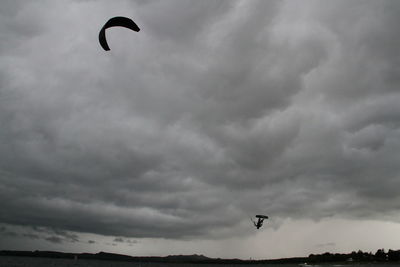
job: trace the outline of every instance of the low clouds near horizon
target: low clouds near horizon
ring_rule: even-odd
[[[110,236],[120,243],[126,238],[162,238],[188,240],[249,236],[250,216],[261,213],[270,215],[272,227],[279,227],[281,220],[340,218],[399,222],[400,152],[400,35],[398,30],[400,6],[398,1],[189,1],[63,1],[3,1],[0,5],[0,199],[0,223]],[[107,36],[111,51],[103,51],[97,41],[98,31],[108,19],[117,15],[130,17],[142,28],[138,34],[122,28],[108,29]],[[51,242],[63,242],[59,236],[48,236]],[[322,246],[335,246],[328,239]],[[78,241],[78,236],[63,236]]]

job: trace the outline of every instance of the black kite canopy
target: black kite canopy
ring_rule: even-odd
[[[107,42],[105,33],[106,29],[110,28],[111,27],[116,27],[116,26],[128,28],[139,33],[140,29],[134,21],[128,18],[118,16],[120,17],[114,17],[107,21],[107,22],[102,28],[99,33],[99,40],[100,44],[104,50],[109,51],[110,49]]]

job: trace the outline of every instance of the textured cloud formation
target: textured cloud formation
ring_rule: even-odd
[[[65,231],[116,236],[114,242],[123,242],[124,238],[158,237],[175,239],[214,238],[247,234],[248,215],[266,213],[277,219],[294,218],[320,219],[331,216],[351,218],[381,218],[398,221],[399,204],[400,104],[399,19],[400,3],[396,1],[213,1],[120,1],[116,3],[105,1],[1,1],[0,13],[0,223],[57,229],[59,234],[47,237],[50,242],[77,241],[78,237]],[[116,15],[132,17],[142,30],[136,34],[117,27],[108,31],[107,36],[112,51],[104,52],[97,42],[98,31],[107,19]]]

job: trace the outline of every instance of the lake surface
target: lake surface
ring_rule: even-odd
[[[76,261],[72,259],[60,259],[42,258],[20,257],[0,256],[0,267],[53,267],[57,266],[64,267],[132,267],[228,267],[226,266],[240,267],[298,267],[298,264],[256,264],[252,265],[244,264],[195,264],[173,263],[146,263],[124,262],[103,261],[97,260],[89,260],[81,259]],[[399,264],[360,264],[356,263],[354,264],[331,264],[309,265],[311,267],[321,266],[322,267],[349,267],[353,266],[360,267],[390,267],[399,266]]]

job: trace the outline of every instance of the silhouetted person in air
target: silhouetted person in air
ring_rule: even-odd
[[[250,217],[251,220],[256,228],[259,229],[261,228],[265,219],[268,219],[268,216],[264,215],[255,215],[255,217],[259,220],[256,222]]]
[[[257,229],[261,228],[263,224],[264,218],[258,218],[257,224],[254,220],[253,222]]]

